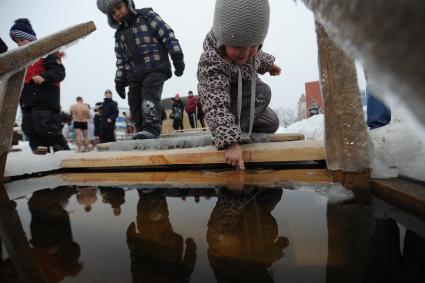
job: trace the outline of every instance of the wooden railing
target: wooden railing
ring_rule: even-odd
[[[13,132],[13,128],[20,96],[23,84],[23,80],[25,75],[25,68],[39,58],[73,42],[93,32],[96,28],[93,22],[87,22],[66,29],[38,40],[29,44],[12,50],[0,55],[0,147],[0,177],[3,178],[7,155],[10,148]]]

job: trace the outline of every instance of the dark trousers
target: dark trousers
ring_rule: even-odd
[[[61,127],[62,127],[60,113],[48,108],[36,107],[38,108],[28,108],[22,109],[22,130],[29,140],[30,147],[33,151],[39,146],[48,147],[52,146],[54,151],[61,150],[68,150],[70,149],[66,142],[66,141],[62,134]]]
[[[115,129],[115,123],[102,123],[100,126],[100,131],[99,135],[100,143],[102,143],[115,142],[116,140],[114,131]]]
[[[268,107],[271,99],[271,90],[269,86],[261,81],[257,80],[256,88],[255,101],[254,122],[252,132],[259,133],[272,133],[276,132],[279,126],[279,120],[276,114],[272,109]],[[250,118],[251,84],[251,80],[244,80],[242,90],[242,106],[240,126],[242,132],[247,133],[249,130]],[[237,110],[238,88],[237,83],[233,83],[231,86],[231,111],[237,122],[238,117]]]
[[[188,116],[189,122],[191,126],[191,128],[197,128],[197,123],[196,112],[191,112],[187,114],[189,115]]]
[[[162,124],[162,107],[160,103],[164,83],[166,75],[162,72],[153,72],[145,75],[140,81],[134,82],[130,82],[128,97],[129,107],[130,105],[131,118],[136,128],[136,132],[143,131],[148,131],[158,137],[160,133]]]
[[[179,119],[174,119],[173,122],[173,126],[174,130],[179,130],[179,129],[183,130],[183,120]]]
[[[198,116],[198,118],[201,124],[202,128],[205,128],[205,123],[204,116]]]

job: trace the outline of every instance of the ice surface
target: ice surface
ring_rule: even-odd
[[[288,188],[294,190],[313,191],[322,196],[326,198],[328,202],[333,204],[340,203],[353,198],[354,196],[353,192],[345,188],[339,183],[321,184],[313,184],[293,183],[288,184],[284,184],[284,188]]]

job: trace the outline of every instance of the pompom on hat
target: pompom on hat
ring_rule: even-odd
[[[11,27],[10,31],[10,35],[12,39],[12,40],[16,41],[16,39],[25,39],[32,42],[33,41],[37,40],[36,33],[35,33],[29,20],[25,18],[23,18],[15,20],[15,24]]]
[[[213,32],[217,40],[218,48],[225,45],[229,46],[242,47],[250,47],[262,45],[268,32],[270,15],[270,9],[268,0],[217,0],[215,7],[213,27]]]

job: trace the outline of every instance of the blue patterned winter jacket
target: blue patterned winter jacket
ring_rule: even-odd
[[[164,22],[161,17],[150,8],[137,10],[137,15],[129,15],[120,26],[115,35],[115,50],[117,61],[116,63],[117,69],[115,81],[126,84],[132,81],[136,81],[147,73],[155,71],[161,71],[166,73],[166,80],[172,76],[170,63],[168,55],[170,55],[175,65],[183,62],[183,53],[179,42],[176,38],[174,32],[169,25]],[[138,54],[133,54],[133,50],[137,50]]]

